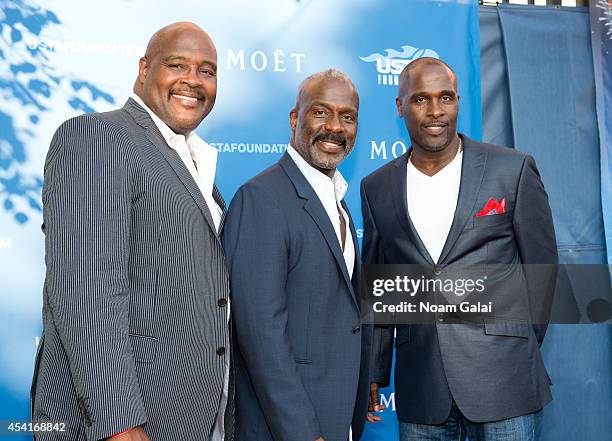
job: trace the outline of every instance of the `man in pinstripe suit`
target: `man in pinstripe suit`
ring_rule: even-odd
[[[89,440],[230,440],[233,428],[233,382],[230,378],[229,283],[219,236],[226,208],[214,183],[216,152],[193,132],[212,109],[216,95],[216,49],[209,36],[193,23],[174,23],[154,34],[141,61],[133,95],[121,109],[106,113],[83,115],[66,121],[56,132],[47,155],[43,193],[47,267],[43,310],[44,332],[37,356],[32,392],[32,421],[66,421],[66,432],[37,433],[36,439]]]

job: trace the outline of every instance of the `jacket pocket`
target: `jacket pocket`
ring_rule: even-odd
[[[129,338],[132,349],[134,360],[141,363],[149,363],[155,360],[158,338],[135,334],[129,334]]]
[[[484,331],[486,335],[504,336],[528,338],[531,332],[531,325],[525,322],[511,321],[501,321],[503,322],[489,323],[484,323]]]
[[[483,216],[473,217],[473,226],[476,228],[482,227],[486,227],[503,224],[507,222],[511,222],[513,217],[513,211],[503,213]]]

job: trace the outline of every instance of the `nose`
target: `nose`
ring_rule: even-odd
[[[191,87],[196,87],[201,84],[200,78],[198,74],[198,67],[194,68],[190,67],[184,75],[182,79],[182,81]]]
[[[340,116],[337,114],[331,114],[327,119],[325,123],[325,129],[330,132],[337,133],[341,132],[343,131],[343,127],[340,120]]]
[[[444,115],[444,111],[440,104],[439,104],[437,100],[433,99],[434,100],[431,100],[428,106],[428,116],[430,116],[437,119],[443,115]]]

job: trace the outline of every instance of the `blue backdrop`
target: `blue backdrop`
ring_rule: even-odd
[[[219,86],[216,107],[197,132],[220,150],[217,183],[228,202],[239,185],[280,158],[289,140],[289,112],[294,105],[297,86],[308,74],[330,67],[341,68],[353,78],[361,97],[359,133],[355,151],[341,168],[351,187],[346,198],[361,235],[361,222],[358,186],[362,177],[405,151],[410,141],[394,106],[398,74],[408,61],[423,56],[441,57],[457,71],[461,98],[459,129],[477,140],[481,135],[478,11],[474,1],[468,0],[305,1],[273,0],[253,2],[238,0],[224,8],[214,1],[191,0],[155,5],[143,0],[79,4],[68,0],[56,0],[50,10],[31,0],[0,1],[0,139],[0,359],[0,420],[27,420],[29,390],[37,341],[41,330],[41,289],[44,275],[40,196],[43,158],[54,130],[64,120],[79,113],[108,110],[121,106],[129,94],[137,72],[137,63],[151,34],[165,24],[180,20],[193,20],[211,33],[219,52]],[[389,409],[385,412],[383,425],[368,428],[365,440],[395,439],[396,427],[393,392],[389,389],[382,392]]]

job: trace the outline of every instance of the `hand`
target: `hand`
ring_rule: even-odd
[[[131,429],[124,433],[108,438],[108,441],[150,441],[150,439],[147,435],[143,428],[139,426]]]
[[[386,407],[379,404],[379,383],[371,383],[370,388],[370,404],[368,408],[367,420],[371,423],[379,422],[383,421],[381,417],[372,413],[373,412],[378,412],[384,410]]]

